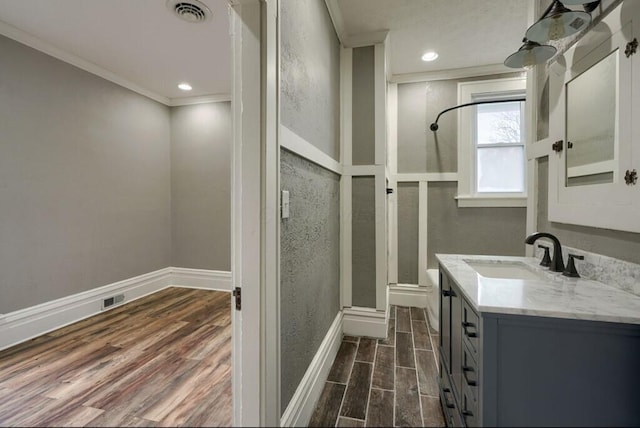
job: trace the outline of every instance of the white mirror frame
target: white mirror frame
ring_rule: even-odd
[[[637,61],[637,56],[626,59],[624,52],[631,29],[630,17],[622,18],[619,7],[607,17],[593,30],[549,67],[550,94],[559,94],[555,104],[550,105],[550,142],[563,140],[563,150],[559,153],[551,152],[549,156],[549,221],[635,232],[640,232],[640,186],[627,186],[624,179],[625,171],[633,168],[632,142],[640,129],[640,123],[633,130],[632,115],[632,102],[639,92],[632,84],[632,62]],[[566,187],[566,84],[574,77],[619,48],[618,83],[618,125],[617,129],[618,141],[615,158],[616,170],[613,183]],[[594,48],[584,52],[586,46]]]

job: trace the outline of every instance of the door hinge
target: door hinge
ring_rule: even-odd
[[[233,295],[235,298],[235,309],[239,311],[241,310],[241,289],[240,287],[236,287],[233,291]]]

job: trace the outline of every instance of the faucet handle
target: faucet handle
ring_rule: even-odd
[[[549,247],[544,245],[538,245],[538,248],[544,249],[545,250],[543,258],[541,262],[540,263],[541,266],[548,267],[551,265],[551,260],[549,251]]]
[[[573,254],[569,254],[568,256],[568,260],[567,265],[563,273],[564,276],[571,277],[579,278],[580,276],[577,271],[575,266],[574,259],[583,260],[584,260],[584,256],[580,255]]]

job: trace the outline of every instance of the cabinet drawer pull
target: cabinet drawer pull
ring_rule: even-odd
[[[462,366],[463,376],[466,382],[469,386],[477,386],[477,382],[474,380],[470,380],[468,376],[467,375],[468,372],[473,372],[475,371],[473,367],[467,366]]]
[[[443,388],[443,394],[445,407],[453,409],[454,407],[455,409],[455,404],[449,403],[447,399],[447,393],[451,393],[451,390],[448,388]]]
[[[477,333],[473,332],[469,332],[467,329],[470,327],[475,328],[475,324],[473,323],[467,322],[463,322],[462,325],[464,330],[464,334],[468,337],[470,338],[474,338],[477,337]]]
[[[467,410],[463,410],[465,411],[462,411],[462,415],[466,417],[472,417],[474,416],[473,412]]]

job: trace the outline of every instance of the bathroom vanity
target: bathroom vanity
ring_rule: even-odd
[[[535,258],[450,255],[437,255],[440,265],[440,341],[439,345],[440,397],[447,425],[455,426],[640,426],[640,297],[595,281],[578,278],[568,278],[540,267]]]

